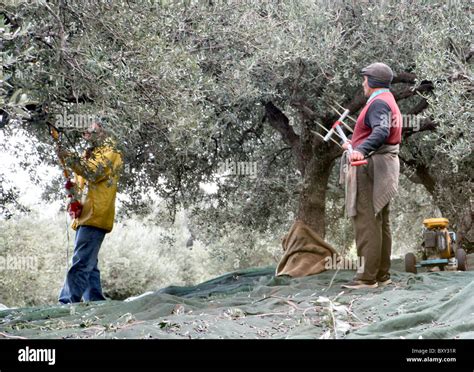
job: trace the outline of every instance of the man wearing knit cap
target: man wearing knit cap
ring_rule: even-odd
[[[353,281],[342,286],[350,289],[364,288],[375,288],[380,285],[387,285],[391,283],[390,275],[391,235],[389,219],[389,208],[390,200],[397,194],[399,171],[399,162],[398,155],[401,139],[402,117],[394,97],[389,89],[393,77],[393,73],[390,67],[383,63],[374,63],[362,69],[364,95],[368,98],[366,105],[359,114],[351,141],[353,151],[349,160],[355,161],[367,158],[369,164],[362,166],[351,166],[345,176],[346,188],[346,209],[349,217],[353,219],[358,257],[361,257],[362,266],[358,271]],[[347,151],[347,143],[343,146]]]

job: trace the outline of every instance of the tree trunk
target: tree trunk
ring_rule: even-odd
[[[327,155],[314,156],[308,164],[305,171],[303,187],[300,194],[299,204],[297,218],[302,221],[310,227],[323,238],[325,237],[326,228],[326,213],[325,209],[326,199],[326,192],[331,171],[334,161]]]
[[[326,143],[312,133],[310,129],[313,113],[308,114],[311,110],[303,106],[307,112],[302,114],[300,119],[302,123],[302,127],[301,134],[296,134],[293,129],[284,113],[271,102],[265,103],[265,119],[269,121],[270,126],[277,130],[281,135],[283,141],[291,147],[297,166],[303,177],[303,186],[300,194],[297,218],[306,224],[323,238],[324,238],[326,230],[326,209],[325,211],[326,194],[329,178],[334,161],[341,153],[340,149],[331,143]]]

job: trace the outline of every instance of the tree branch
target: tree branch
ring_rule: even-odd
[[[434,194],[436,183],[434,179],[429,172],[429,169],[426,165],[417,163],[414,159],[408,160],[399,155],[401,162],[401,168],[402,172],[406,175],[408,179],[415,183],[424,185],[428,192],[432,195]],[[413,168],[414,172],[408,172]]]
[[[405,72],[401,71],[403,72],[396,73],[394,77],[393,76],[392,84],[403,83],[414,84],[416,79],[416,75],[411,73]]]
[[[291,147],[283,147],[275,152],[272,156],[271,160],[267,163],[266,169],[264,173],[266,175],[268,175],[271,166],[276,160],[280,154],[284,152],[292,149]]]
[[[420,127],[418,131],[419,132],[435,130],[438,125],[437,123],[428,118],[423,120],[420,123]]]
[[[342,106],[344,107],[350,111],[350,113],[355,113],[361,109],[366,103],[367,99],[364,94],[363,89],[356,94],[356,96],[350,102]]]
[[[412,86],[397,92],[393,92],[394,96],[396,100],[397,101],[405,99],[414,95],[418,92],[427,92],[432,91],[434,87],[432,83],[430,82],[426,82],[421,84],[417,87],[413,89]]]
[[[471,45],[471,46],[469,51],[465,53],[464,58],[465,62],[468,62],[474,54],[474,46]]]
[[[411,115],[416,115],[420,113],[425,110],[428,106],[428,103],[426,99],[424,97],[420,102],[409,110],[408,110],[406,114]]]
[[[428,119],[421,120],[419,124],[420,125],[412,125],[409,123],[402,128],[402,133],[404,140],[413,134],[422,132],[427,131],[431,131],[436,130],[436,128],[438,124],[430,119],[426,118]]]
[[[262,121],[268,120],[270,126],[276,130],[281,134],[282,139],[286,144],[290,146],[294,155],[295,156],[298,168],[302,174],[304,174],[307,162],[305,158],[302,153],[301,146],[300,137],[296,134],[291,126],[288,119],[279,108],[278,108],[271,102],[267,102],[265,105],[265,115]]]
[[[301,58],[299,60],[299,71],[297,76],[293,83],[291,97],[290,101],[293,101],[297,91],[299,83],[304,72],[306,67],[305,63],[303,62]]]
[[[281,135],[283,141],[287,144],[293,148],[299,143],[299,136],[295,133],[293,129],[289,124],[289,119],[284,115],[282,111],[275,106],[272,102],[266,102],[265,105],[265,115],[264,120],[267,119],[270,126],[278,131]]]

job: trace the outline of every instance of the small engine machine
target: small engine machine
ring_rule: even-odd
[[[417,273],[417,268],[427,267],[432,271],[436,266],[441,270],[454,270],[467,271],[467,262],[466,253],[463,249],[458,247],[456,241],[456,233],[448,230],[449,220],[445,218],[430,218],[423,221],[424,228],[422,232],[423,238],[419,254],[422,259],[418,264],[414,253],[407,253],[405,257],[405,266],[406,272]]]

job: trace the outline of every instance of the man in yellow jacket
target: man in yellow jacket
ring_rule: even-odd
[[[119,175],[122,165],[121,155],[114,147],[102,125],[94,122],[84,134],[85,140],[89,142],[91,146],[86,152],[82,159],[68,152],[60,150],[59,155],[63,157],[66,163],[75,173],[75,179],[78,190],[82,197],[82,211],[79,217],[74,219],[72,227],[76,231],[74,252],[72,260],[72,265],[67,274],[64,285],[59,296],[59,303],[73,303],[83,301],[100,301],[105,299],[102,293],[98,263],[98,253],[106,233],[112,231],[115,213],[115,202]]]

